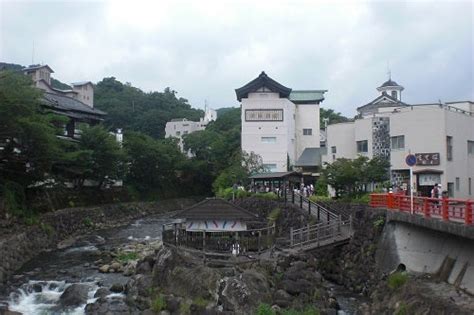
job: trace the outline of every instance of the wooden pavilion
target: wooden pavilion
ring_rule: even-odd
[[[261,218],[256,214],[249,211],[223,199],[217,198],[208,198],[180,212],[172,217],[176,220],[169,224],[163,226],[163,230],[162,237],[165,244],[207,251],[231,253],[235,246],[239,246],[239,252],[257,252],[270,247],[273,243],[273,238],[275,230],[274,226],[268,226],[265,220]]]
[[[259,190],[263,187],[269,187],[271,191],[286,191],[287,189],[291,189],[295,186],[299,189],[303,179],[303,175],[301,173],[294,171],[287,172],[277,172],[256,174],[249,177],[251,181],[252,190],[255,192],[265,192]]]

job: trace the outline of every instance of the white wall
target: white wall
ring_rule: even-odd
[[[201,121],[199,122],[191,121],[185,119],[177,121],[170,121],[166,123],[165,130],[165,138],[174,137],[179,140],[179,146],[182,152],[184,152],[184,148],[183,137],[185,134],[189,134],[196,131],[205,129],[206,125],[205,123]]]
[[[296,105],[296,120],[295,124],[296,142],[296,160],[300,157],[305,148],[312,147],[320,147],[320,122],[319,124],[320,109],[318,104],[303,104],[299,105]],[[312,135],[303,135],[303,129],[312,129]]]
[[[365,156],[371,159],[373,156],[372,143],[373,145],[372,132],[372,118],[367,118],[365,119],[360,119],[355,121],[355,135],[353,144],[352,144],[357,155],[360,155]],[[368,144],[368,152],[366,153],[357,153],[357,141],[364,141],[362,140],[367,140]]]
[[[330,163],[339,158],[343,158],[354,159],[356,156],[355,131],[355,122],[347,122],[345,123],[340,123],[336,124],[328,125],[327,130],[327,140],[326,144],[327,150],[327,154],[323,156],[323,162],[327,162]],[[336,152],[334,155],[332,152],[332,147],[336,146]]]
[[[287,154],[289,155],[291,164],[295,161],[295,126],[294,122],[295,118],[295,105],[286,98],[279,98],[279,93],[249,93],[248,98],[243,98],[241,103],[242,105],[242,150],[249,153],[253,152],[261,156],[264,164],[276,164],[276,171],[287,171]],[[249,109],[283,109],[283,121],[245,121],[245,112]],[[276,137],[276,143],[262,143],[261,137]]]

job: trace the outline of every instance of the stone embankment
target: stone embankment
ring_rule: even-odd
[[[23,264],[43,251],[56,248],[59,243],[71,238],[76,235],[89,233],[94,230],[126,224],[132,220],[143,216],[181,210],[193,204],[197,200],[184,198],[145,203],[127,203],[104,205],[93,207],[64,209],[42,215],[36,224],[30,225],[21,225],[17,223],[3,224],[0,230],[0,287],[10,275],[20,268]]]

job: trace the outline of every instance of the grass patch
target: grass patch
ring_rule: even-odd
[[[41,230],[45,232],[48,236],[51,236],[54,232],[54,228],[49,224],[41,223],[40,226]]]
[[[292,309],[284,310],[280,313],[283,315],[320,315],[320,313],[318,309],[313,306],[307,306],[304,310],[300,311],[301,310],[296,310]]]
[[[407,305],[405,303],[401,302],[398,308],[395,313],[395,315],[405,315],[409,314]]]
[[[405,273],[397,272],[392,274],[388,277],[387,282],[388,286],[393,290],[395,290],[399,288],[405,284],[408,280],[408,275]]]
[[[385,223],[385,219],[382,217],[381,217],[377,218],[377,219],[373,221],[373,226],[376,228],[381,228],[383,227]]]
[[[198,297],[194,299],[192,304],[197,305],[197,306],[205,308],[209,303],[210,302],[202,297]]]
[[[151,309],[155,312],[159,312],[165,309],[166,309],[166,302],[163,295],[160,294],[154,298],[151,303]]]
[[[189,315],[190,313],[190,309],[191,303],[190,303],[186,301],[182,301],[179,308],[179,314],[184,315]]]
[[[83,225],[85,225],[87,227],[92,227],[94,225],[91,219],[87,217],[82,220]]]
[[[260,198],[266,200],[277,200],[278,198],[278,197],[275,193],[271,192],[267,192],[269,193],[257,193],[254,195],[258,198]]]
[[[275,311],[272,309],[270,305],[263,303],[261,303],[257,308],[256,315],[276,315]]]
[[[136,260],[139,258],[137,253],[135,252],[120,252],[122,253],[118,254],[117,259],[122,262],[127,262],[131,260]]]

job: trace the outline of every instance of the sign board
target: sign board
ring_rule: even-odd
[[[411,154],[409,154],[408,156],[407,154],[406,161],[405,159],[407,165],[411,167],[412,166],[413,166],[417,163],[417,159],[415,155]]]
[[[441,182],[441,178],[439,174],[418,174],[418,181],[420,186],[434,186],[434,184],[439,183]]]
[[[416,165],[440,165],[440,154],[438,153],[417,153],[415,154],[416,158]]]

